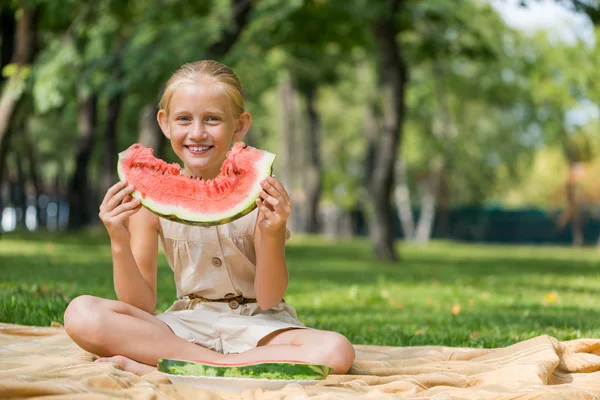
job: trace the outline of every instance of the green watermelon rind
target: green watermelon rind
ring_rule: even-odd
[[[266,362],[254,364],[234,366],[221,366],[201,363],[197,362],[172,359],[160,359],[157,366],[158,371],[173,375],[217,377],[238,378],[266,379],[279,380],[323,380],[334,370],[324,365],[282,362]]]
[[[142,192],[134,191],[130,194],[134,198],[140,200],[141,205],[152,212],[168,220],[195,226],[209,227],[224,224],[238,219],[250,213],[257,208],[256,201],[262,188],[258,180],[254,185],[252,192],[243,200],[238,203],[235,208],[229,210],[221,215],[213,214],[203,214],[199,216],[194,213],[187,210],[172,206],[155,203],[152,199],[142,196]],[[263,150],[264,156],[258,161],[259,167],[258,176],[268,177],[272,175],[272,168],[275,158],[275,154]],[[122,168],[120,160],[123,156],[120,152],[117,167],[117,172],[120,180],[125,179],[125,173]]]

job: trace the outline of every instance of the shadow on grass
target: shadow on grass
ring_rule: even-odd
[[[8,241],[45,242],[53,242],[63,244],[81,245],[90,246],[104,246],[109,245],[110,241],[107,233],[103,226],[93,226],[77,231],[49,231],[43,230],[32,232],[24,231],[24,230],[7,233],[0,235],[0,244],[3,240]]]
[[[593,263],[588,260],[563,260],[550,257],[520,258],[499,256],[492,258],[479,256],[448,258],[443,255],[428,254],[424,255],[404,254],[401,262],[391,263],[376,262],[369,255],[365,248],[345,246],[343,248],[303,245],[286,249],[286,255],[294,277],[300,279],[327,280],[341,284],[364,283],[373,283],[379,280],[415,283],[437,281],[441,283],[454,283],[458,281],[475,282],[490,277],[504,276],[517,278],[527,276],[540,276],[544,274],[569,277],[584,276],[600,272],[600,262]],[[537,283],[522,281],[525,285]]]
[[[522,260],[517,263],[509,259],[448,261],[442,258],[416,259],[405,259],[402,264],[378,264],[370,260],[364,263],[352,258],[329,258],[325,261],[312,260],[301,254],[296,253],[288,255],[288,263],[292,280],[300,280],[330,282],[337,285],[372,284],[382,281],[388,283],[401,283],[480,284],[488,278],[510,277],[512,281],[519,281],[519,286],[524,287],[547,289],[545,285],[531,277],[546,275],[562,277],[583,277],[598,273],[599,269],[592,267],[588,263],[575,261],[570,263],[561,261],[545,260],[541,269],[539,261]],[[0,281],[29,281],[33,282],[58,279],[66,279],[71,281],[112,283],[112,267],[110,254],[91,252],[87,254],[83,248],[83,253],[57,256],[20,255],[16,254],[0,255]],[[573,286],[557,284],[554,280],[551,289],[567,292],[577,290]],[[160,273],[172,274],[162,254],[160,258]],[[600,288],[587,287],[582,291],[600,294]]]

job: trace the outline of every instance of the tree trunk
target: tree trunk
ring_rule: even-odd
[[[449,188],[448,175],[445,169],[440,177],[439,188],[439,199],[438,204],[439,202],[438,211],[439,209],[438,218],[439,218],[437,228],[438,237],[448,238],[450,234],[450,192]]]
[[[583,246],[585,242],[583,229],[584,221],[584,217],[582,212],[583,202],[583,189],[581,186],[581,179],[584,173],[581,163],[583,156],[575,142],[571,141],[566,133],[564,133],[563,140],[563,148],[569,166],[568,175],[565,185],[567,205],[566,216],[566,221],[571,221],[572,242],[573,246]]]
[[[421,209],[419,218],[415,233],[414,240],[418,243],[423,244],[427,244],[431,237],[435,220],[436,212],[436,206],[441,174],[440,160],[438,158],[438,162],[432,160],[427,178],[420,183],[421,201]]]
[[[157,121],[157,110],[155,106],[151,104],[143,106],[139,114],[139,136],[138,141],[146,147],[153,148],[155,157],[162,158],[162,151],[166,138],[162,133]]]
[[[404,162],[401,158],[396,165],[396,182],[394,192],[394,196],[404,237],[405,241],[410,241],[414,239],[415,231],[415,227],[410,196],[410,190],[408,184],[407,176]]]
[[[8,135],[15,130],[9,130],[9,125],[24,89],[24,67],[32,63],[36,49],[36,29],[37,9],[29,7],[21,7],[16,29],[14,52],[11,59],[11,63],[16,64],[17,68],[4,85],[0,98],[0,149],[6,148],[5,142],[9,140]],[[4,168],[0,165],[0,170]]]
[[[569,178],[566,184],[566,188],[567,206],[570,211],[571,222],[572,242],[573,246],[583,246],[585,242],[583,227],[582,201],[580,192],[581,188],[578,180],[576,176],[579,163],[570,160],[569,165]]]
[[[35,204],[34,204],[36,211],[37,225],[40,226],[42,221],[41,217],[41,213],[38,200],[43,191],[39,163],[39,158],[35,147],[31,139],[31,137],[26,127],[24,127],[24,131],[22,133],[23,144],[25,151],[26,157],[29,163],[29,173],[34,191],[33,195],[35,199]]]
[[[320,147],[320,119],[315,107],[316,97],[316,87],[309,87],[304,90],[304,95],[306,100],[308,123],[305,151],[306,160],[304,164],[306,181],[305,186],[306,199],[304,207],[305,211],[306,231],[312,233],[317,233],[320,231],[319,210],[319,202],[321,194],[322,175],[321,172]]]
[[[306,231],[306,224],[304,216],[304,207],[305,199],[303,187],[299,186],[297,181],[298,165],[302,162],[303,148],[297,143],[298,115],[298,105],[295,96],[295,87],[294,83],[290,78],[286,78],[279,83],[279,91],[282,105],[280,153],[282,156],[277,158],[274,173],[284,186],[290,195],[293,205],[292,217],[288,221],[288,228],[297,231],[302,232]]]
[[[78,100],[78,130],[79,136],[75,148],[75,169],[69,181],[68,193],[67,196],[70,210],[69,215],[69,229],[79,229],[91,222],[90,203],[91,198],[88,185],[88,170],[89,162],[96,133],[97,103],[97,98],[95,94],[90,96],[79,95]]]
[[[390,0],[386,2],[390,7],[389,12],[379,18],[374,24],[373,29],[379,51],[379,85],[383,107],[382,123],[379,128],[372,173],[369,182],[369,191],[373,198],[375,217],[370,229],[370,234],[374,247],[375,256],[379,259],[391,261],[398,259],[393,245],[394,241],[394,231],[393,216],[391,204],[391,194],[394,183],[394,169],[402,134],[401,129],[404,116],[404,98],[406,79],[406,69],[396,41],[396,36],[399,30],[395,21],[400,1]]]
[[[15,129],[10,127],[6,132],[4,140],[0,141],[0,186],[1,188],[4,181],[5,183],[5,176],[8,170],[8,151],[9,145],[13,135],[12,132]]]
[[[110,187],[116,183],[118,179],[116,174],[117,156],[116,140],[117,138],[117,123],[121,108],[123,95],[121,90],[110,98],[108,102],[107,109],[104,140],[104,154],[102,166],[101,193],[105,193]]]
[[[14,206],[17,211],[17,228],[20,226],[24,226],[26,209],[27,207],[27,197],[25,191],[25,175],[23,162],[23,158],[20,151],[15,152],[16,168],[16,183],[14,197]]]
[[[367,226],[370,227],[374,225],[375,213],[372,197],[369,193],[369,186],[370,178],[373,174],[378,128],[378,124],[375,115],[374,105],[370,100],[365,106],[363,120],[363,127],[367,141],[364,161],[365,163],[365,184],[359,188],[357,194],[358,202],[367,222]],[[359,64],[359,77],[368,72],[366,63]]]
[[[434,138],[440,141],[441,152],[432,158],[429,163],[427,177],[420,183],[421,201],[421,213],[415,235],[415,241],[422,244],[426,244],[430,241],[435,221],[437,205],[441,191],[442,175],[449,162],[449,156],[453,152],[457,130],[448,100],[445,78],[445,63],[436,56],[432,64],[432,73],[434,80],[436,102],[439,109],[437,114],[431,120],[431,131]]]

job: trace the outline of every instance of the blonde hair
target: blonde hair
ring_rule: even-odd
[[[169,115],[169,104],[175,90],[184,84],[197,83],[203,80],[208,80],[214,83],[228,98],[235,118],[238,118],[244,111],[244,100],[242,94],[242,86],[236,74],[229,67],[216,61],[210,60],[204,60],[182,65],[171,77],[167,82],[162,96],[158,105],[160,109],[164,109],[167,115]]]

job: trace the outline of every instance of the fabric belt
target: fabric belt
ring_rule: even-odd
[[[255,303],[258,301],[253,298],[246,298],[242,296],[231,296],[223,298],[215,299],[210,299],[194,294],[189,294],[182,297],[182,299],[187,299],[186,309],[190,309],[193,305],[197,303],[210,302],[216,302],[229,303],[230,308],[237,309],[241,305],[251,303]]]

